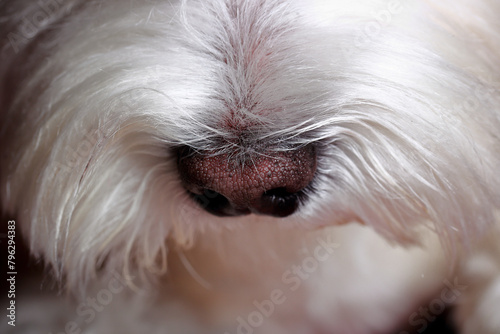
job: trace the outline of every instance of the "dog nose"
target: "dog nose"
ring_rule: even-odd
[[[288,216],[296,211],[301,200],[305,195],[304,190],[311,182],[314,176],[317,163],[315,146],[309,145],[303,147],[281,152],[268,153],[242,159],[238,159],[226,154],[219,154],[199,153],[188,147],[182,147],[178,152],[178,169],[184,186],[193,198],[207,211],[218,216],[235,216],[253,213],[281,217]]]

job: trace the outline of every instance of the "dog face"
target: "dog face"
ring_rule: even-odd
[[[3,54],[2,118],[3,162],[0,182],[3,207],[18,213],[34,254],[44,257],[70,286],[77,286],[102,265],[148,272],[157,269],[158,257],[166,253],[165,239],[172,238],[177,244],[189,246],[202,231],[257,220],[313,228],[355,220],[374,227],[383,235],[401,242],[415,241],[414,228],[423,224],[434,228],[449,245],[473,238],[490,223],[498,203],[498,104],[496,77],[485,75],[496,71],[496,19],[490,15],[499,5],[483,0],[480,7],[469,1],[440,3],[411,1],[402,5],[390,1],[362,2],[357,6],[334,1],[308,3],[276,1],[173,1],[154,5],[136,0],[126,7],[113,0],[98,5],[75,0],[60,6],[24,40],[10,38]],[[465,21],[457,14],[447,12],[448,7],[477,13],[485,22]],[[4,30],[22,35],[23,20],[9,19]],[[28,18],[40,9],[32,4],[23,11]],[[482,42],[475,48],[469,47],[470,37]]]

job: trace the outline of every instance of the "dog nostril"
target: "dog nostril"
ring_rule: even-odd
[[[278,217],[285,217],[290,215],[296,211],[298,207],[299,203],[299,198],[302,192],[290,193],[284,188],[276,188],[266,192],[262,195],[260,205],[258,209],[259,213],[265,214]]]
[[[204,189],[201,194],[196,194],[189,191],[190,196],[204,209],[208,212],[214,215],[222,217],[233,216],[237,216],[249,214],[251,212],[247,209],[237,209],[233,207],[227,198],[217,192],[208,189]]]

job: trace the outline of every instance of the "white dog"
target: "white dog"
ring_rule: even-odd
[[[453,318],[461,333],[500,333],[500,255],[496,227],[500,196],[500,84],[500,3],[493,0],[303,0],[102,0],[8,0],[1,3],[0,113],[0,195],[4,211],[16,218],[17,227],[35,257],[41,259],[74,299],[69,307],[55,297],[38,296],[38,282],[30,292],[17,289],[17,324],[2,325],[6,332],[27,333],[30,327],[44,333],[339,333],[341,334],[422,332],[436,316],[455,304]]]

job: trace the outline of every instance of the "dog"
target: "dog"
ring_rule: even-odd
[[[52,333],[398,333],[423,332],[437,316],[448,310],[459,333],[499,333],[500,275],[498,236],[498,209],[500,205],[500,97],[499,92],[500,4],[492,0],[397,0],[357,1],[323,0],[160,0],[156,1],[10,0],[0,3],[1,56],[0,61],[0,136],[1,140],[0,193],[2,208],[7,215],[10,247],[24,239],[34,260],[42,262],[57,285],[13,275],[8,279],[28,282],[9,298],[3,333],[47,332]]]

